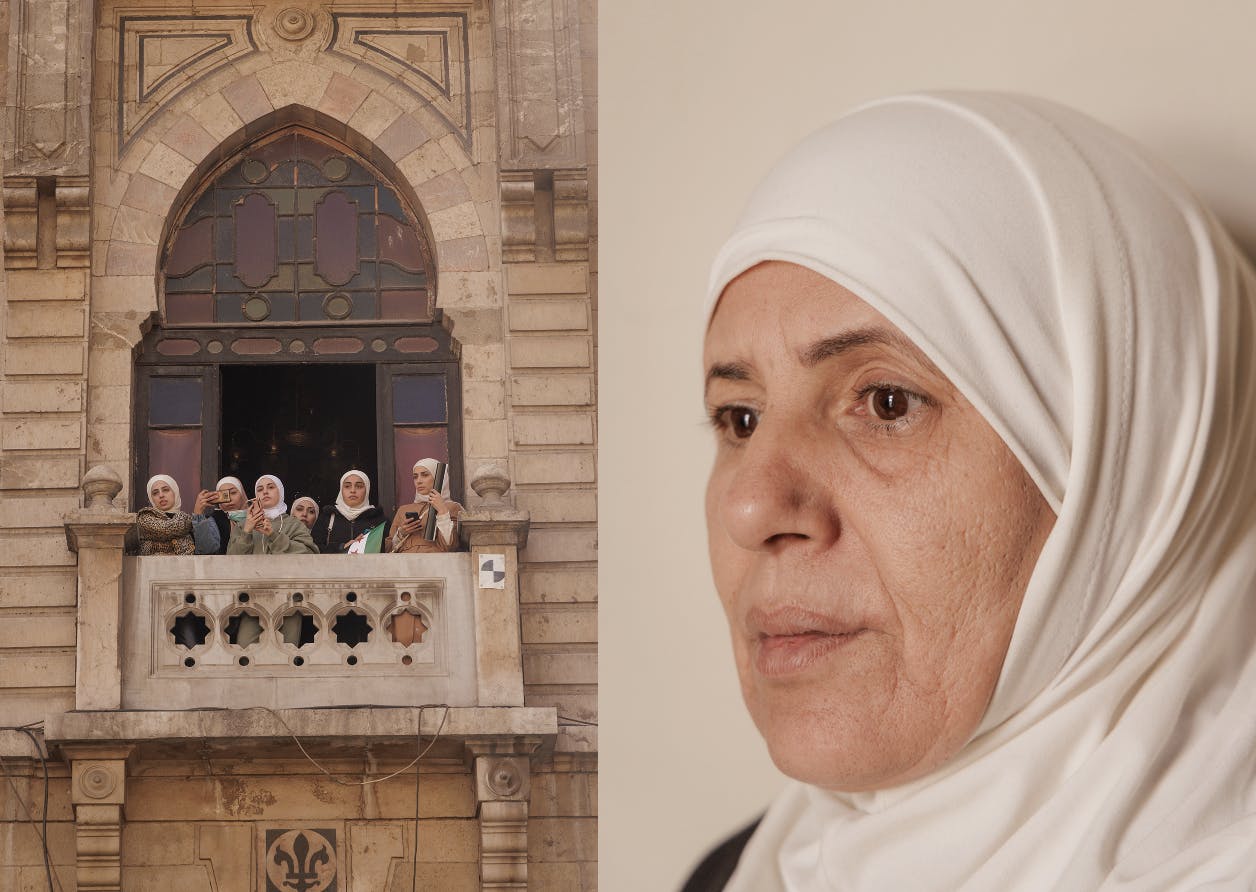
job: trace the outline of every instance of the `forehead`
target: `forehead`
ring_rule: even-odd
[[[709,373],[716,365],[744,363],[753,366],[787,357],[807,365],[854,347],[873,346],[903,355],[932,369],[932,363],[894,324],[844,286],[807,268],[790,263],[768,261],[741,273],[724,289],[710,323],[704,344],[704,361]]]
[[[359,475],[353,474],[345,476],[344,483],[356,483],[365,484],[365,480]]]

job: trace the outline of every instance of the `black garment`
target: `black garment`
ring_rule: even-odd
[[[220,544],[218,550],[214,553],[225,556],[230,535],[231,523],[228,514],[220,509],[215,508],[209,516],[214,520],[220,535]]]
[[[725,840],[709,852],[691,875],[680,892],[719,892],[725,888],[737,865],[743,850],[762,819],[762,815],[752,823]]]
[[[322,508],[311,532],[312,537],[320,552],[327,554],[345,554],[347,543],[361,534],[380,524],[388,522],[385,514],[379,507],[373,506],[353,520],[347,520],[333,504]]]

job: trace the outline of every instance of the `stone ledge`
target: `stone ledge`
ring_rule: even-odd
[[[342,744],[358,742],[412,744],[418,732],[419,707],[364,707],[275,710],[287,729],[267,709],[213,710],[73,711],[48,715],[43,732],[49,748],[58,749],[71,744],[128,744],[190,742],[195,746],[236,742],[239,746],[288,739],[293,735],[311,743]],[[531,737],[539,744],[551,743],[559,731],[556,707],[451,707],[440,736],[465,741],[478,738]],[[442,709],[428,706],[423,713],[421,734],[433,736],[441,725]]]

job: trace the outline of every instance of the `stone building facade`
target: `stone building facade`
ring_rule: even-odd
[[[0,95],[5,96],[0,214],[0,774],[0,890],[332,891],[596,888],[596,8],[593,0],[386,1],[14,0],[0,6]],[[252,449],[276,459],[301,448],[332,465],[343,446],[327,408],[306,428],[290,396],[268,411],[286,421],[236,440],[227,415],[267,399],[276,374],[359,375],[372,430],[359,438],[357,460],[371,463],[385,510],[401,501],[414,449],[445,448],[455,495],[466,507],[460,553],[347,557],[123,557],[123,542],[148,475],[177,463],[193,491]],[[438,388],[441,418],[404,402],[411,385]],[[313,623],[312,641],[280,639],[279,623],[299,613]],[[190,647],[170,634],[178,616],[201,623],[202,639]],[[244,613],[259,619],[261,640],[244,646],[234,631]],[[398,617],[424,631],[414,641],[396,635]],[[337,631],[355,622],[370,633],[360,642]]]

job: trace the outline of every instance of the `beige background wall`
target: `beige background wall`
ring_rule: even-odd
[[[712,439],[703,426],[698,350],[703,326],[700,309],[708,263],[730,228],[749,190],[775,159],[799,138],[865,99],[921,87],[985,88],[1037,93],[1078,107],[1135,137],[1175,167],[1227,222],[1252,254],[1256,244],[1256,66],[1251,52],[1256,6],[1242,0],[1190,5],[1166,0],[1022,2],[974,0],[940,3],[787,0],[768,6],[747,0],[640,1],[604,6],[602,22],[602,237],[601,612],[603,727],[601,870],[602,890],[674,889],[707,844],[758,812],[780,782],[739,703],[724,625],[707,572],[701,501]]]

